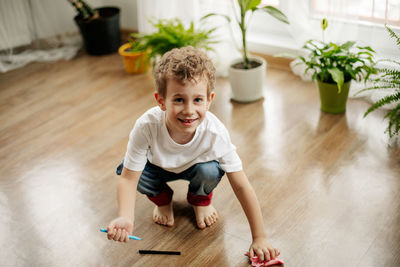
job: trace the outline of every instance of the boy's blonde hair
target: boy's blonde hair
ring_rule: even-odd
[[[201,79],[206,79],[207,83],[207,97],[209,97],[214,88],[215,82],[215,68],[212,62],[205,53],[200,50],[190,46],[187,47],[175,48],[165,53],[155,67],[154,74],[155,83],[157,92],[164,98],[166,95],[167,80],[172,78],[183,84],[189,81],[197,83]]]

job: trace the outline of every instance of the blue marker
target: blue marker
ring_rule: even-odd
[[[138,240],[143,240],[140,238],[135,236],[129,235],[129,237],[128,235],[129,239]],[[103,228],[101,228],[100,231],[103,232],[107,233],[108,232],[107,229]]]

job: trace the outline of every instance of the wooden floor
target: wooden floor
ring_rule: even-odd
[[[187,182],[180,181],[170,184],[174,191],[175,227],[167,228],[152,223],[152,203],[142,195],[138,196],[134,234],[144,239],[124,244],[109,242],[99,228],[104,227],[117,215],[115,168],[124,155],[129,133],[136,119],[145,111],[155,105],[151,74],[134,76],[125,74],[120,56],[114,55],[98,57],[82,55],[72,60],[53,63],[36,63],[0,76],[0,266],[250,266],[244,254],[252,240],[246,219],[226,179],[222,181],[215,191],[213,202],[221,217],[217,224],[206,230],[198,230],[195,225],[194,213],[186,201]],[[265,99],[251,104],[232,103],[229,99],[229,86],[227,80],[221,79],[217,81],[216,97],[211,109],[226,125],[243,161],[245,170],[255,189],[261,204],[266,228],[271,242],[280,249],[287,266],[400,266],[400,147],[393,142],[390,145],[384,131],[386,124],[382,112],[375,112],[364,119],[362,115],[369,105],[361,100],[349,100],[346,115],[329,115],[320,112],[318,95],[315,87],[286,71],[268,68],[266,78]],[[182,256],[143,256],[138,254],[138,249],[179,250]]]

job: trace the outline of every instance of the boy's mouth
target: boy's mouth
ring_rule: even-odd
[[[194,123],[197,119],[198,118],[194,119],[183,119],[179,118],[178,120],[184,125],[189,126]]]

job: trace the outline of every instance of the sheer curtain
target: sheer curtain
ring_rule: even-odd
[[[43,0],[0,0],[0,72],[5,72],[25,65],[34,61],[54,61],[62,59],[69,59],[75,56],[82,44],[81,38],[74,23],[73,18],[75,13],[71,5],[65,0],[61,1]]]

